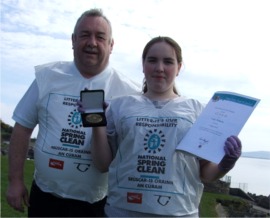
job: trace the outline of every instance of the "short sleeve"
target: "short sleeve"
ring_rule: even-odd
[[[17,105],[13,113],[13,114],[12,118],[18,123],[23,126],[32,129],[34,129],[38,122],[38,111],[37,106],[38,96],[39,94],[36,80],[34,80],[29,88]]]

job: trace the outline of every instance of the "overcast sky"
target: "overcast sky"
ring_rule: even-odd
[[[207,103],[215,91],[231,91],[261,99],[261,101],[242,130],[239,136],[243,143],[243,151],[256,151],[261,150],[270,151],[270,86],[268,78],[270,73],[270,63],[269,59],[270,43],[269,23],[270,17],[268,0],[142,0],[49,0],[1,0],[1,119],[10,125],[15,125],[11,115],[16,105],[34,79],[34,66],[55,61],[69,61],[73,60],[71,41],[71,35],[76,21],[83,11],[95,7],[102,8],[105,14],[112,21],[115,43],[110,62],[114,67],[142,84],[143,76],[141,65],[141,54],[145,44],[154,36],[165,35],[173,38],[181,45],[183,52],[184,65],[177,79],[177,86],[182,95],[198,99],[203,103]]]

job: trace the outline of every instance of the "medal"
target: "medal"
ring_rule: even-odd
[[[86,116],[86,121],[90,123],[98,123],[102,121],[103,119],[101,115],[97,114],[90,114]]]

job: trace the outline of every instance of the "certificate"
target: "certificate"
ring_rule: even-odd
[[[194,155],[218,164],[225,154],[224,149],[225,142],[228,137],[232,135],[238,135],[260,100],[255,98],[231,92],[220,91],[215,93],[191,128],[178,145],[176,149],[179,150],[185,151]]]

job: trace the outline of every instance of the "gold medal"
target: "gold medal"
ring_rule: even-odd
[[[90,114],[86,116],[86,121],[90,123],[98,123],[102,121],[103,119],[101,115],[97,114]]]

